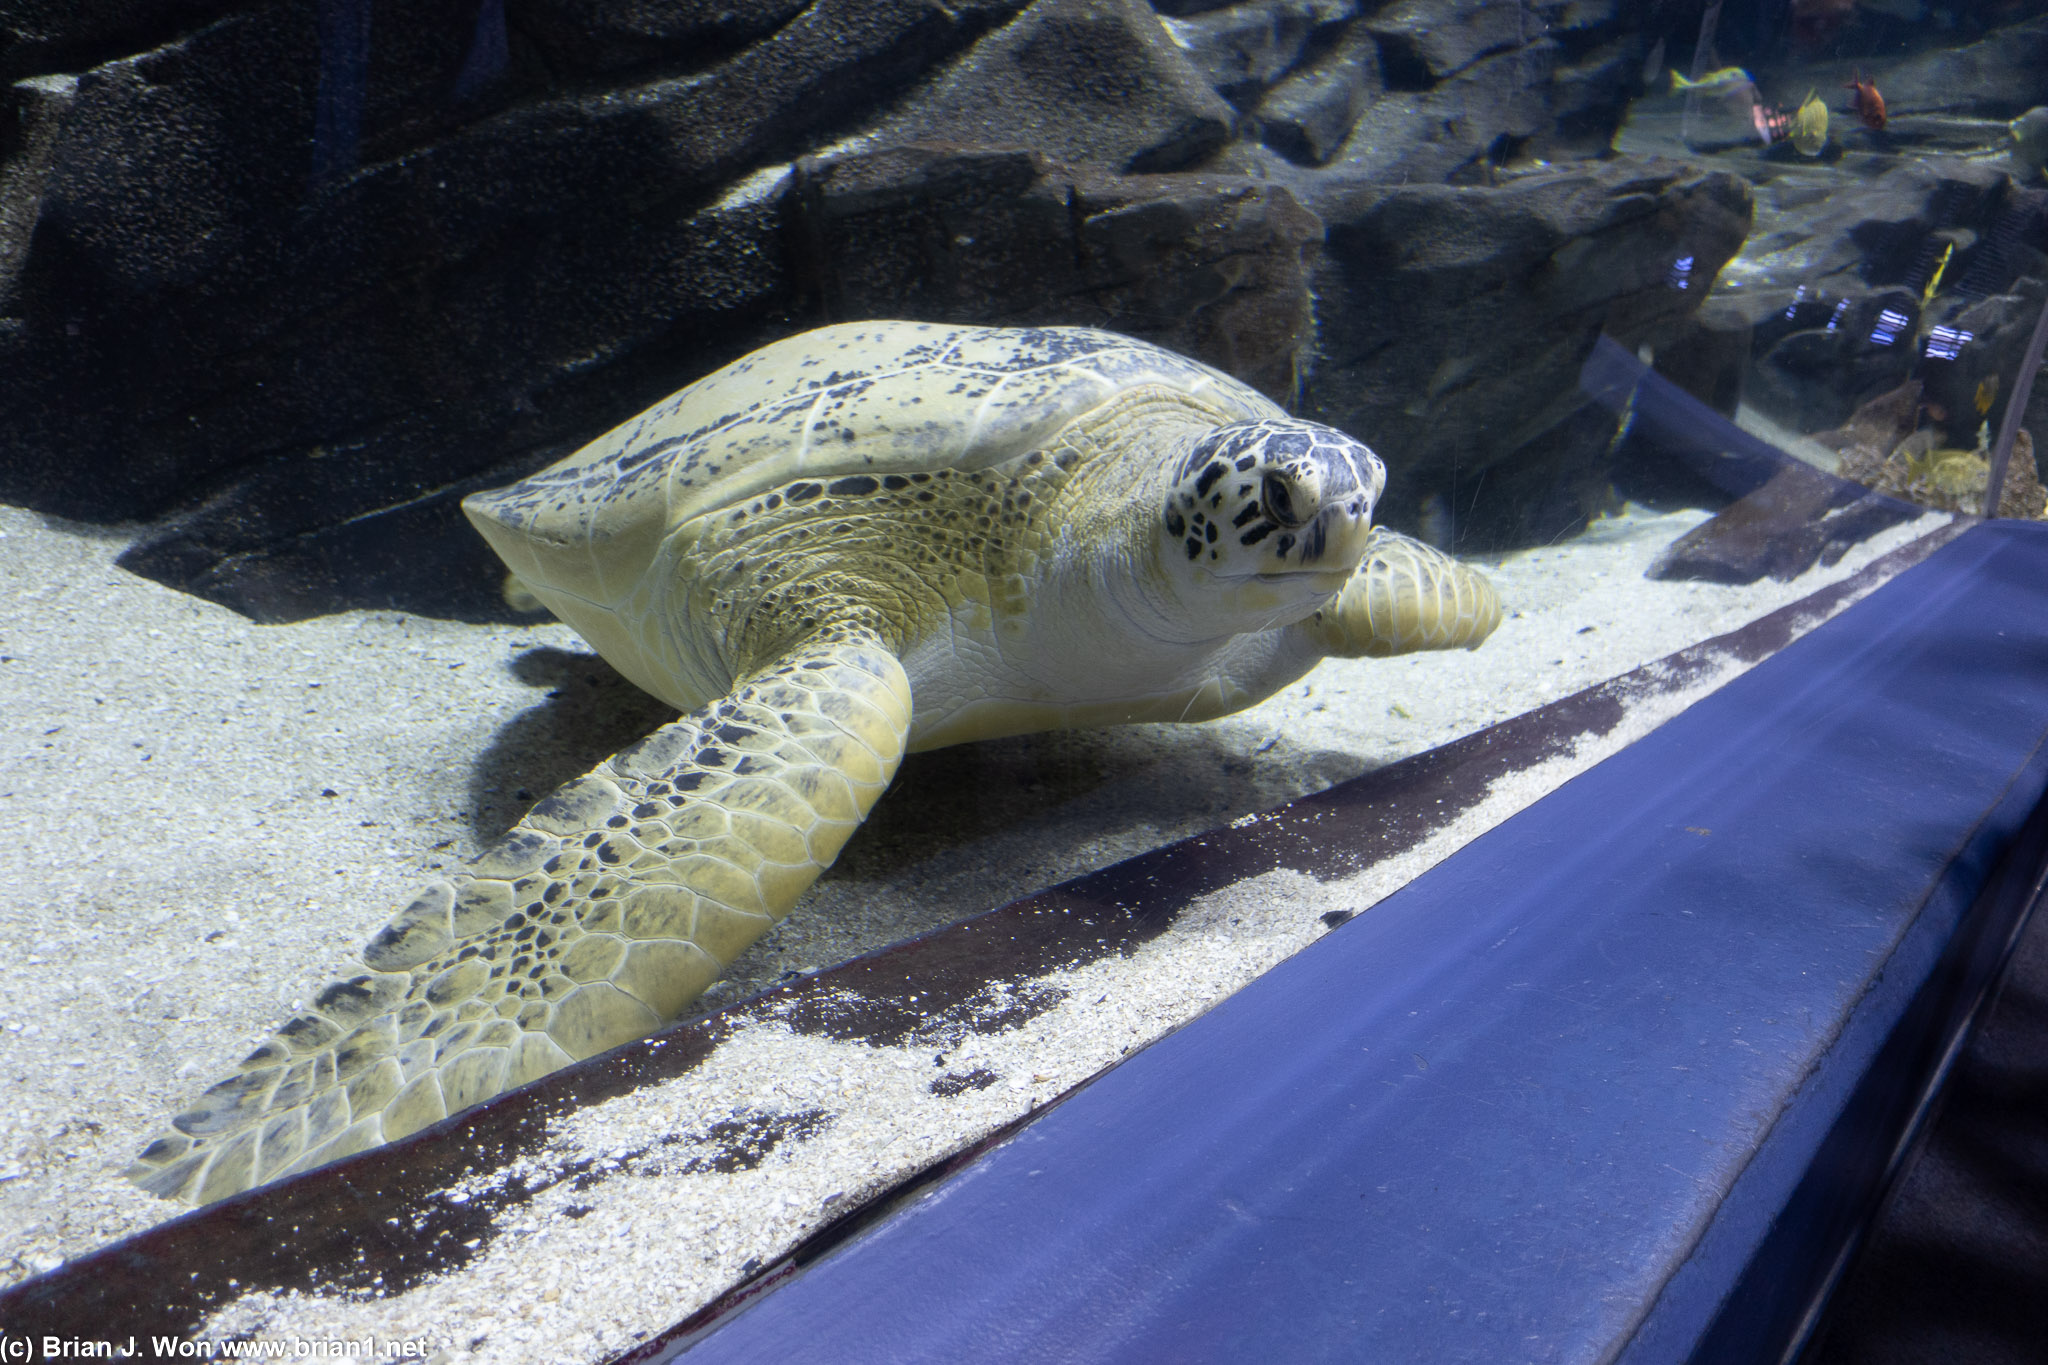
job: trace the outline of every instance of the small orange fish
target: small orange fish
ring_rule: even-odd
[[[1885,103],[1874,83],[1865,81],[1859,76],[1852,76],[1852,80],[1845,88],[1851,91],[1851,109],[1865,126],[1874,130],[1882,130],[1886,127],[1887,117]]]

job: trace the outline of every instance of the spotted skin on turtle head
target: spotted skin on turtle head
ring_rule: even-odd
[[[1331,561],[1341,562],[1346,572],[1356,561],[1356,544],[1365,533],[1385,479],[1383,464],[1367,446],[1332,428],[1301,420],[1266,418],[1216,429],[1199,440],[1182,462],[1163,516],[1168,534],[1178,540],[1187,559],[1221,574],[1270,574],[1322,569]]]

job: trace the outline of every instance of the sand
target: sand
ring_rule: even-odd
[[[428,875],[489,843],[531,800],[668,714],[618,679],[565,628],[479,627],[374,611],[266,628],[113,567],[126,536],[0,508],[0,1072],[13,1091],[0,1117],[0,1283],[10,1283],[181,1211],[128,1187],[118,1174],[150,1133],[328,981],[351,971],[352,954]],[[988,1087],[943,1099],[929,1093],[933,1049],[842,1044],[754,1025],[693,1074],[575,1115],[561,1126],[553,1157],[609,1160],[614,1177],[507,1211],[509,1229],[463,1269],[388,1299],[252,1295],[224,1309],[212,1329],[274,1336],[427,1337],[446,1360],[598,1360],[674,1322],[859,1198],[986,1134],[1204,1009],[1324,931],[1324,910],[1364,908],[1462,843],[1687,704],[1696,693],[1646,704],[1612,737],[1501,786],[1453,829],[1347,883],[1277,873],[1216,893],[1141,951],[1064,974],[1065,1000],[1021,1029],[964,1042],[943,1065],[996,1075]],[[1344,779],[1549,701],[1765,614],[1939,524],[1932,516],[1864,545],[1832,569],[1743,589],[1644,580],[1648,560],[1704,514],[1627,511],[1568,544],[1485,561],[1512,614],[1479,652],[1331,663],[1257,708],[1211,724],[1039,736],[918,755],[832,871],[707,1001],[707,1008]],[[693,1137],[718,1116],[815,1114],[814,1133],[731,1175],[688,1169]]]

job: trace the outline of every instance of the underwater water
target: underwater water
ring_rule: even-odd
[[[1086,327],[1137,338],[1238,381],[1214,426],[1270,407],[1363,441],[1384,467],[1373,522],[1454,556],[1498,591],[1503,619],[1476,648],[1329,660],[1222,719],[1005,735],[912,754],[835,861],[681,1016],[687,1018],[1410,757],[1739,627],[1963,516],[1980,514],[1996,469],[2003,516],[2045,514],[2032,433],[2048,428],[2048,386],[2031,384],[2048,280],[2048,3],[1697,3],[1020,0],[848,11],[769,1],[712,17],[631,6],[447,5],[408,30],[341,1],[10,19],[0,137],[0,831],[0,1056],[17,1094],[0,1115],[0,1278],[12,1284],[184,1211],[122,1177],[165,1122],[360,962],[363,946],[424,885],[491,847],[545,795],[676,716],[646,690],[649,657],[522,608],[459,501],[542,470],[723,365],[824,325],[892,318],[962,327]],[[368,1294],[354,1281],[215,1304],[207,1333],[418,1336],[430,1322],[451,1359],[601,1359],[686,1316],[852,1205],[982,1138],[1178,1025],[1738,669],[1647,700],[1606,738],[1522,775],[1407,854],[1339,881],[1253,868],[1141,948],[1002,987],[1026,1002],[991,1026],[874,1045],[753,1019],[702,1069],[561,1123],[531,1183],[438,1278]],[[1032,634],[1045,677],[1135,670],[1144,622]],[[913,467],[982,457],[992,425],[934,384]],[[1178,468],[1190,423],[1180,397],[1088,439]],[[1143,541],[1057,600],[1075,620],[1118,595],[1104,578],[1181,558],[1148,506]],[[696,452],[727,479],[786,448],[730,449],[710,422],[619,474]],[[890,565],[965,530],[939,502],[895,526]],[[1125,401],[1099,372],[1032,440]],[[819,360],[852,383],[886,368],[879,350]],[[801,367],[758,379],[767,402],[817,383]],[[737,1162],[730,1123],[778,1135]],[[745,496],[795,489],[808,466],[787,465]],[[822,523],[776,552],[827,557]],[[1245,513],[1294,527],[1264,487]],[[618,547],[575,547],[601,579]]]

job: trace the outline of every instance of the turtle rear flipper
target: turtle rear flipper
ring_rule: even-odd
[[[1364,558],[1336,600],[1290,629],[1304,633],[1321,653],[1341,657],[1383,657],[1427,650],[1478,647],[1499,624],[1503,614],[1495,588],[1478,572],[1429,545],[1385,528],[1374,528]]]
[[[910,722],[910,684],[898,659],[872,634],[844,631],[807,641],[718,700],[664,727],[544,799],[495,846],[453,877],[430,885],[364,949],[365,974],[334,985],[170,1124],[126,1172],[157,1195],[202,1203],[387,1142],[569,1063],[647,1034],[678,1015],[746,947],[781,919],[838,852],[897,771]]]

